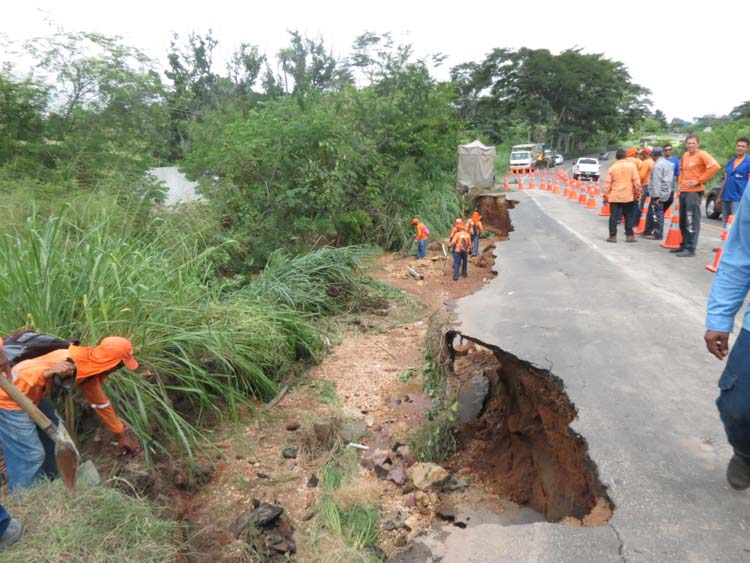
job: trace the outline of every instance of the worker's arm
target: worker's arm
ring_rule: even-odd
[[[703,158],[706,170],[698,179],[698,183],[704,183],[712,177],[719,171],[720,167],[718,163],[714,158],[707,154]]]
[[[746,191],[741,201],[721,257],[721,266],[714,276],[707,308],[705,340],[710,353],[721,359],[728,354],[728,334],[733,331],[735,317],[750,290],[750,191]]]
[[[90,405],[108,428],[115,436],[123,453],[127,453],[138,454],[141,450],[140,446],[137,440],[129,436],[122,421],[118,418],[110,401],[103,389],[99,377],[92,377],[85,381],[81,386],[81,391],[84,397],[89,401]]]

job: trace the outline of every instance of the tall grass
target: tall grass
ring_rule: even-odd
[[[190,455],[200,437],[199,426],[206,416],[236,415],[239,404],[251,397],[266,399],[275,394],[277,381],[297,360],[316,360],[321,350],[321,340],[314,316],[335,311],[337,302],[349,302],[367,295],[366,280],[360,280],[354,272],[360,260],[370,252],[362,248],[320,251],[312,256],[293,258],[278,255],[256,282],[243,289],[235,289],[236,280],[223,280],[215,275],[218,262],[213,260],[231,241],[214,246],[193,231],[175,232],[173,220],[156,219],[134,226],[104,205],[95,218],[70,206],[55,217],[30,216],[25,225],[0,238],[0,328],[5,334],[26,326],[65,337],[77,337],[90,346],[109,334],[131,338],[142,367],[138,375],[120,372],[108,378],[106,386],[117,409],[145,442],[165,450],[176,443]]]
[[[177,522],[160,518],[146,500],[128,496],[108,487],[78,488],[74,496],[58,481],[40,484],[30,489],[3,498],[2,502],[14,518],[24,523],[25,527],[23,538],[12,547],[0,552],[0,562],[15,563],[56,563],[64,561],[129,562],[136,563],[178,561],[182,539]]]

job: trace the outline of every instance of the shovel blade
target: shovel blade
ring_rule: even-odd
[[[58,469],[65,485],[70,491],[75,489],[79,457],[79,453],[73,441],[69,435],[63,424],[59,424],[51,434],[51,436],[55,444],[55,457]]]

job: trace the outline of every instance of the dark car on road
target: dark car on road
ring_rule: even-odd
[[[721,185],[720,183],[713,187],[706,197],[705,212],[707,217],[713,219],[719,219],[721,216],[721,205],[718,201],[718,197]]]

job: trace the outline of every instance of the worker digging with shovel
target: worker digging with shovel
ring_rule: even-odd
[[[54,475],[59,468],[67,487],[75,486],[75,472],[77,467],[78,451],[54,412],[43,415],[38,408],[40,400],[77,387],[117,440],[121,453],[138,454],[141,449],[137,440],[128,433],[116,414],[101,385],[107,376],[124,366],[131,370],[138,369],[131,342],[125,338],[114,336],[103,339],[98,346],[90,347],[73,345],[32,359],[22,361],[12,368],[10,381],[0,374],[0,440],[5,460],[9,491],[29,487],[42,477]]]

